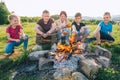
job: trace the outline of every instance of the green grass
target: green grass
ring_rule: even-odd
[[[115,43],[114,41],[113,46],[109,46],[111,45],[108,43],[103,43],[102,46],[103,47],[111,51],[112,53],[112,57],[111,62],[112,60],[111,64],[112,63],[110,68],[104,68],[100,70],[99,71],[96,75],[97,76],[95,80],[119,80],[120,76],[119,73],[120,75],[120,36],[119,38],[120,34],[120,26],[116,25],[114,25],[113,28],[113,35],[115,38]],[[22,25],[24,29],[24,32],[29,35],[29,43],[28,50],[27,52],[23,51],[22,46],[22,45],[18,47],[16,47],[17,50],[23,53],[21,54],[23,55],[17,56],[18,57],[14,60],[7,58],[7,57],[0,60],[0,80],[8,80],[10,75],[15,69],[18,66],[23,62],[25,61],[26,57],[31,50],[32,48],[35,44],[35,37],[36,39],[34,29],[35,23],[23,23]],[[5,55],[4,50],[7,40],[6,34],[5,32],[6,26],[2,26],[1,28],[0,26],[0,55],[4,55],[4,53]],[[89,36],[90,38],[93,34],[93,31],[96,29],[97,25],[89,25],[89,26],[91,30],[90,36]],[[35,80],[35,78],[33,77],[29,77],[27,78],[23,78],[20,80]],[[95,47],[95,41],[93,41],[93,42],[89,44],[94,50]],[[8,65],[9,63],[9,67]]]

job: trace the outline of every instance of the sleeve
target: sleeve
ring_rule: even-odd
[[[57,29],[61,29],[65,27],[66,26],[66,22],[62,23],[61,24],[60,20],[57,20],[56,23]]]
[[[6,29],[6,33],[10,33],[10,27],[7,27]]]
[[[112,32],[112,27],[113,27],[111,23],[110,30],[108,31]]]
[[[24,29],[22,27],[21,25],[18,25],[17,28],[18,32],[19,32]]]
[[[73,23],[72,28],[72,32],[76,32],[77,34],[77,31],[75,25]]]
[[[23,29],[24,28],[20,25],[18,25],[19,29]]]
[[[100,30],[102,26],[102,22],[101,21],[98,25],[99,28],[100,26]]]

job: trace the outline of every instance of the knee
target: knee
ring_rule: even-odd
[[[7,47],[6,47],[4,51],[6,53],[11,53],[12,51],[12,49],[11,49]]]
[[[26,36],[26,40],[25,38],[24,41],[28,41],[28,37],[29,39],[28,35],[24,35]]]
[[[112,39],[113,43],[115,40],[113,37]]]
[[[84,33],[86,34],[84,35],[89,35],[90,31],[90,29],[86,29]]]
[[[96,32],[95,34],[94,32],[94,37],[96,37],[100,36],[100,32]]]
[[[28,35],[26,35],[26,39],[28,40]]]

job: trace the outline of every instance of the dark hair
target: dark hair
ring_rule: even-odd
[[[77,12],[75,15],[75,17],[81,17],[82,16],[81,13]]]
[[[44,10],[43,13],[44,14],[45,13],[49,13],[49,11],[48,10]]]
[[[67,18],[67,13],[65,11],[61,11],[60,13],[60,17],[63,13]]]
[[[104,15],[109,15],[111,18],[110,12],[105,12]]]

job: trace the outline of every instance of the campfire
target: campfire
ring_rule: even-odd
[[[77,41],[77,36],[75,34],[71,34],[70,39],[69,41],[70,45],[66,45],[64,42],[64,38],[63,37],[61,42],[63,43],[58,43],[57,48],[57,54],[55,55],[55,59],[59,62],[61,62],[68,59],[75,54],[81,54],[83,49],[84,49],[82,43],[79,41]],[[66,33],[65,32],[65,34],[66,34]]]
[[[75,34],[71,34],[70,39],[68,40],[70,44],[68,45],[66,45],[64,36],[63,38],[62,36],[62,40],[60,44],[59,42],[57,45],[57,50],[55,51],[43,50],[39,51],[35,51],[29,54],[28,57],[28,62],[25,61],[25,65],[19,66],[19,67],[16,71],[11,74],[10,79],[10,80],[14,80],[23,79],[20,77],[25,77],[25,78],[29,76],[33,76],[36,78],[34,79],[43,80],[65,80],[65,78],[69,78],[66,80],[86,80],[95,79],[95,75],[98,71],[99,69],[103,67],[108,68],[110,65],[112,55],[110,51],[106,49],[99,46],[96,46],[95,50],[94,48],[94,52],[91,52],[91,49],[88,43],[82,43],[79,41],[77,41],[77,37]],[[70,27],[70,25],[65,25],[68,27]],[[63,34],[67,34],[66,32]]]

